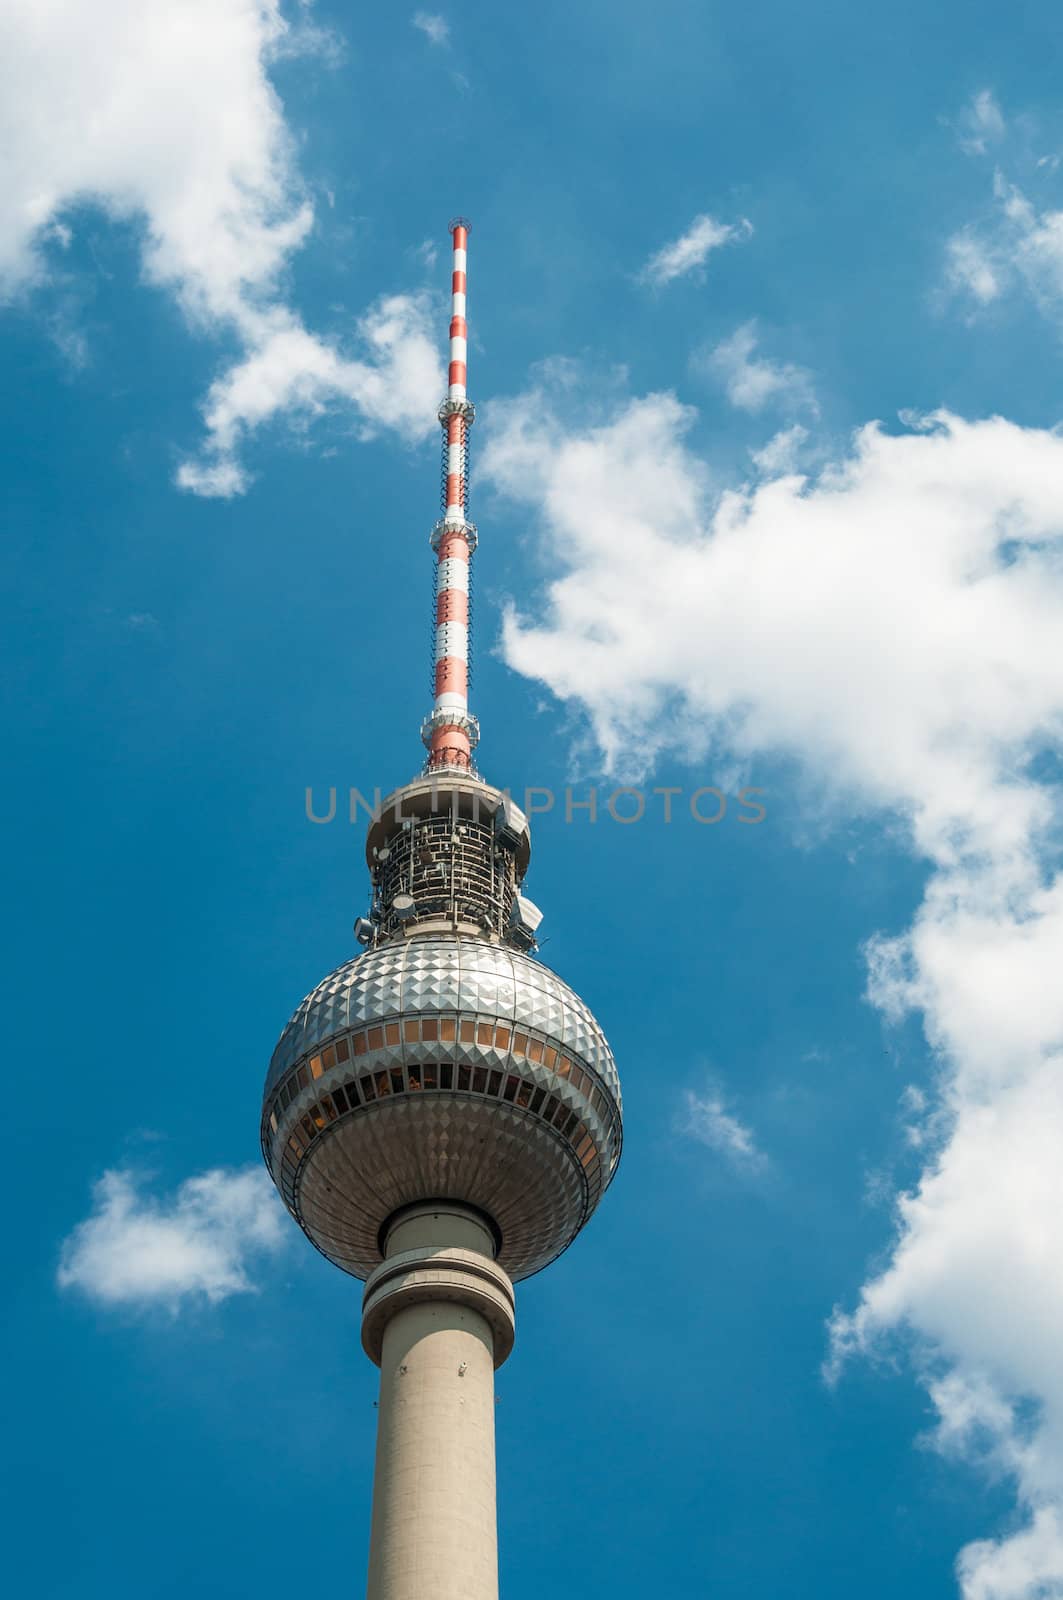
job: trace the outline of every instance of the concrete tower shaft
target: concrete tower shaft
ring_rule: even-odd
[[[513,1285],[493,1261],[494,1236],[482,1217],[462,1207],[413,1207],[395,1220],[385,1239],[385,1259],[365,1286],[362,1329],[363,1345],[381,1369],[368,1588],[369,1600],[494,1600],[498,1593],[494,1371],[511,1352],[514,1334]]]

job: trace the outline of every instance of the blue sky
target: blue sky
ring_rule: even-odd
[[[962,8],[600,3],[412,9],[269,0],[0,0],[4,183],[0,183],[6,730],[12,1055],[36,1093],[13,1116],[8,1354],[12,1559],[20,1588],[42,1597],[239,1596],[320,1576],[363,1581],[377,1376],[358,1348],[358,1292],[279,1215],[256,1165],[260,1090],[274,1041],[301,995],[352,953],[351,923],[366,901],[361,829],[344,822],[342,794],[411,777],[429,695],[431,570],[450,216],[471,216],[469,299],[477,604],[474,697],[489,780],[600,795],[600,819],[539,817],[529,888],[545,912],[543,957],[593,1005],[613,1044],[625,1091],[626,1150],[618,1179],[584,1237],[519,1295],[518,1347],[498,1378],[502,1594],[915,1596],[1007,1600],[1063,1595],[1063,1281],[1058,1244],[1063,1126],[1059,747],[1063,720],[1063,439],[1056,433],[1063,305],[1063,147],[1053,9]],[[700,785],[763,790],[764,822],[698,825],[686,801]],[[618,782],[681,788],[674,817],[617,825],[603,804]],[[315,827],[303,803],[336,785],[341,816]]]

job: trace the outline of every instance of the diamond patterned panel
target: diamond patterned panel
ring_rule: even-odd
[[[379,1262],[378,1230],[398,1206],[429,1196],[466,1200],[490,1211],[504,1237],[498,1261],[513,1278],[524,1278],[544,1266],[571,1242],[582,1224],[586,1205],[585,1185],[578,1167],[560,1138],[505,1103],[437,1096],[381,1102],[338,1124],[315,1147],[303,1169],[298,1192],[299,1220],[317,1247],[345,1270],[365,1278]]]
[[[457,1010],[490,1014],[546,1032],[597,1068],[619,1105],[620,1091],[615,1064],[604,1037],[586,1006],[549,968],[516,950],[475,939],[422,937],[399,943],[386,943],[349,961],[326,978],[298,1007],[275,1050],[267,1080],[267,1092],[301,1056],[305,1055],[349,1024],[356,1025],[400,1014]]]

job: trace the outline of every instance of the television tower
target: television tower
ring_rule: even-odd
[[[449,387],[438,413],[443,432],[443,514],[430,535],[436,558],[434,705],[421,730],[428,756],[421,775],[389,795],[369,824],[365,851],[373,889],[369,914],[354,925],[363,950],[324,979],[295,1010],[273,1054],[265,1087],[261,1131],[264,1159],[289,1211],[316,1247],[343,1271],[364,1280],[361,1343],[381,1372],[368,1579],[368,1600],[498,1600],[494,1373],[514,1344],[514,1283],[553,1262],[584,1226],[616,1171],[622,1139],[620,1088],[611,1049],[587,1006],[535,956],[539,911],[521,891],[531,854],[528,820],[507,794],[482,781],[473,763],[480,729],[468,706],[470,564],[478,535],[468,516],[468,441],[475,411],[466,394],[466,261],[468,222],[454,221]]]

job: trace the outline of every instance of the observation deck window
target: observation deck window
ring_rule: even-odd
[[[436,1013],[432,1016],[384,1018],[318,1044],[314,1055],[292,1067],[274,1089],[266,1127],[267,1162],[279,1161],[281,1189],[294,1195],[301,1162],[330,1126],[379,1098],[437,1091],[472,1093],[507,1102],[550,1126],[566,1141],[593,1191],[598,1189],[616,1165],[618,1118],[611,1099],[590,1071],[556,1045],[491,1017]],[[342,1063],[405,1043],[406,1065],[396,1065],[397,1050],[386,1066],[368,1062],[355,1068],[357,1075],[317,1093],[316,1104],[296,1110],[297,1125],[293,1129],[284,1114],[295,1105],[302,1090]],[[439,1059],[456,1053],[439,1045],[455,1045],[458,1038],[478,1051],[499,1051],[500,1066]],[[575,1109],[562,1095],[535,1081],[532,1063],[564,1080],[582,1099]],[[271,1135],[285,1135],[277,1156],[271,1155]],[[419,1060],[416,1046],[422,1041],[428,1046]],[[595,1117],[605,1126],[599,1132]]]

